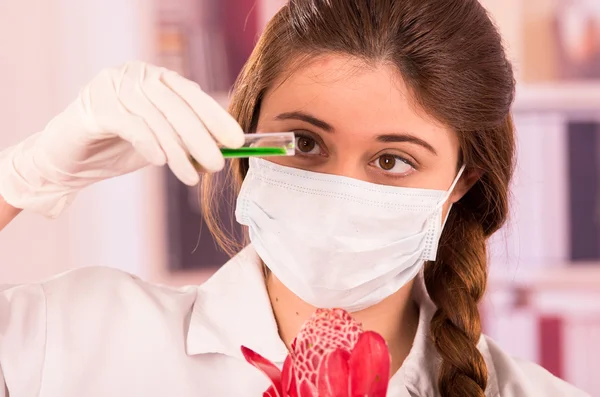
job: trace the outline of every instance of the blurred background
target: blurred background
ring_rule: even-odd
[[[518,94],[514,109],[518,133],[518,168],[513,187],[512,216],[508,225],[491,240],[489,291],[482,306],[485,331],[513,355],[537,362],[556,375],[600,397],[600,275],[600,1],[594,0],[482,0],[498,24],[518,74]],[[167,66],[197,81],[227,107],[227,93],[264,25],[285,1],[281,0],[4,0],[0,2],[0,120],[0,150],[39,130],[75,97],[79,89],[101,69],[135,59]],[[163,169],[149,169],[94,186],[81,193],[71,208],[58,220],[50,221],[25,212],[0,235],[0,280],[1,284],[35,281],[76,267],[98,265],[115,267],[159,283],[179,285],[203,282],[226,258],[215,246],[200,218],[196,191],[179,184]],[[230,216],[230,206],[223,202],[223,215]]]

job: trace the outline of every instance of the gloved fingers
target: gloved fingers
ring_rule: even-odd
[[[185,101],[161,82],[160,77],[162,70],[152,70],[148,72],[147,78],[144,82],[143,89],[146,96],[161,112],[171,125],[185,146],[187,150],[202,167],[204,169],[210,172],[216,172],[220,170],[224,167],[224,159],[216,143],[211,135],[207,130],[203,123]]]
[[[138,70],[144,66],[139,63],[125,65],[131,69],[126,71],[118,87],[118,100],[126,111],[143,119],[149,128],[165,154],[169,167],[178,179],[188,186],[195,186],[199,181],[199,176],[190,161],[183,143],[165,116],[146,96],[141,88],[145,73],[145,70]],[[140,141],[152,139],[147,136],[126,137],[122,134],[123,138],[140,145]]]
[[[172,71],[164,71],[162,78],[163,83],[167,86],[175,93],[182,98],[195,113],[215,139],[226,147],[234,148],[238,148],[242,146],[244,142],[244,133],[237,121],[215,100],[203,91],[196,83],[186,79]]]
[[[115,85],[119,91],[123,80],[123,73],[130,65],[121,69],[108,69],[103,71],[92,80],[92,82],[82,89],[76,102],[69,107],[67,111],[76,111],[78,116],[81,116],[86,129],[97,139],[101,140],[110,139],[116,135],[128,142],[134,147],[137,152],[151,164],[161,166],[165,164],[167,160],[165,153],[150,127],[143,118],[131,113],[115,96]],[[75,118],[72,114],[65,116]]]
[[[141,118],[135,115],[130,114],[113,118],[115,124],[119,126],[119,136],[130,143],[138,153],[142,156],[151,164],[157,166],[162,166],[166,164],[167,160],[166,156],[154,134],[147,123]]]

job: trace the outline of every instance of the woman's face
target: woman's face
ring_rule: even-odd
[[[298,70],[283,82],[279,82],[268,92],[263,101],[257,128],[257,132],[295,131],[297,138],[297,154],[292,157],[270,158],[274,162],[287,166],[318,172],[346,176],[378,184],[442,190],[447,190],[456,176],[459,153],[459,144],[455,133],[429,117],[414,104],[411,94],[397,71],[384,63],[374,67],[352,58],[333,55],[322,56]],[[449,201],[457,201],[468,189],[463,177]]]

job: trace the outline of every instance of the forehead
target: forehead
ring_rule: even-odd
[[[381,114],[394,109],[393,116],[400,118],[398,105],[405,109],[411,100],[406,87],[399,74],[386,65],[368,65],[357,59],[333,55],[321,56],[298,68],[294,69],[292,73],[284,73],[285,79],[274,85],[274,89],[267,94],[266,100],[271,100],[283,107],[290,106],[302,106],[303,108],[326,109],[330,117],[335,117],[337,113],[349,110],[359,110],[358,116],[365,116],[375,110]]]
[[[332,55],[318,57],[286,74],[284,79],[275,84],[265,97],[261,111],[261,119],[270,119],[283,112],[296,111],[303,111],[326,121],[337,130],[363,135],[390,132],[408,132],[435,140],[452,139],[452,133],[443,125],[427,115],[425,111],[419,108],[398,70],[394,66],[384,63],[368,64],[356,58]]]

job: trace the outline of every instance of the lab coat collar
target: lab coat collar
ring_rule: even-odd
[[[264,281],[260,258],[252,246],[248,246],[228,262],[205,283],[198,287],[198,295],[192,311],[187,338],[187,355],[193,355],[211,353],[218,353],[243,359],[240,348],[243,344],[273,362],[282,364],[288,352],[279,334]],[[436,387],[439,368],[439,359],[434,346],[429,339],[429,325],[436,308],[427,293],[421,271],[415,280],[412,295],[419,308],[419,322],[412,348],[401,369],[392,378],[390,385],[401,383],[416,396],[430,396]],[[496,373],[486,340],[483,335],[479,340],[478,347],[488,367],[489,378],[485,396],[494,397],[499,394]]]
[[[208,280],[198,288],[197,298],[192,311],[187,337],[187,355],[218,353],[234,357],[242,358],[241,349],[242,344],[274,362],[282,364],[288,352],[286,347],[279,335],[276,321],[274,317],[265,284],[260,259],[252,246],[248,246],[224,265]]]

